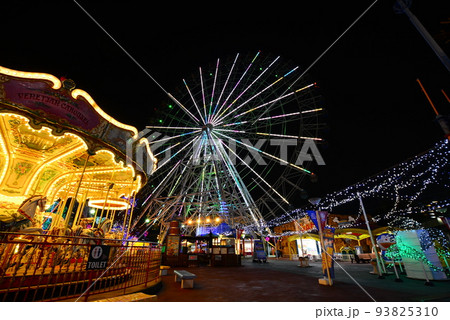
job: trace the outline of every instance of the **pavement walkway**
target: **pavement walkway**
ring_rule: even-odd
[[[432,281],[433,286],[426,286],[424,280],[409,279],[404,275],[400,275],[402,282],[395,282],[395,275],[389,275],[382,279],[370,273],[373,269],[370,264],[359,264],[347,262],[339,262],[346,272],[336,265],[335,270],[336,276],[332,287],[319,285],[318,280],[321,276],[321,262],[310,262],[310,267],[303,268],[299,266],[299,262],[285,259],[269,259],[267,263],[254,263],[251,258],[242,259],[242,266],[236,267],[197,267],[181,268],[197,275],[193,289],[181,289],[180,284],[174,281],[173,267],[169,272],[167,276],[163,276],[161,288],[156,292],[158,302],[320,302],[324,301],[335,302],[367,302],[376,301],[381,302],[450,301],[450,281]]]

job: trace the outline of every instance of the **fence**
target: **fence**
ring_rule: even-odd
[[[152,286],[160,281],[161,250],[159,246],[155,244],[142,242],[124,242],[120,240],[66,236],[44,235],[36,235],[0,232],[0,301],[52,301],[72,299],[86,302],[90,296],[116,291],[117,295],[124,293],[130,288],[140,286]],[[100,244],[109,247],[109,256],[106,269],[102,270],[86,270],[91,246]]]

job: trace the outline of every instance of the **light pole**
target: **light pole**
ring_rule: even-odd
[[[377,245],[374,239],[370,226],[362,199],[360,194],[358,191],[357,196],[358,196],[363,215],[365,219],[366,224],[369,234],[375,254],[377,266],[379,277],[377,278],[381,279],[385,278],[384,277],[382,273],[382,267],[381,263],[382,263],[379,256],[377,248]]]
[[[318,227],[322,253],[322,260],[325,264],[326,272],[327,270],[328,281],[328,285],[331,286],[333,285],[330,273],[330,267],[328,263],[328,258],[327,256],[328,254],[325,249],[324,245],[322,227],[321,225],[322,223],[320,215],[318,208],[318,206],[321,200],[321,198],[315,197],[316,198],[311,198],[307,200],[316,207],[315,214],[316,212],[316,219]],[[326,279],[319,279],[319,284],[326,285],[327,283]]]
[[[397,0],[394,6],[394,11],[397,13],[402,13],[406,14],[411,22],[414,26],[438,57],[447,70],[450,71],[450,60],[449,58],[442,49],[436,42],[417,18],[409,9],[410,3],[411,5],[411,0],[406,0],[406,4],[401,0]]]

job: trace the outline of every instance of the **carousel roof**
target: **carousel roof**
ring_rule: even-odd
[[[3,209],[8,205],[15,206],[28,196],[35,194],[46,195],[50,202],[73,195],[90,198],[100,206],[105,205],[106,193],[110,206],[127,207],[122,198],[129,197],[140,189],[156,166],[156,161],[145,139],[140,139],[138,130],[131,126],[123,124],[106,114],[95,102],[87,92],[76,88],[72,80],[61,80],[49,74],[24,72],[9,69],[0,66],[0,154],[0,199]],[[140,161],[136,160],[136,154],[140,155]]]

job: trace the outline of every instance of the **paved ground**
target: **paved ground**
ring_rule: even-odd
[[[184,269],[196,274],[195,285],[193,289],[180,289],[180,283],[174,283],[173,269],[169,270],[169,274],[163,277],[162,286],[157,292],[159,302],[319,302],[323,301],[338,302],[366,302],[377,301],[382,302],[411,301],[450,301],[450,281],[433,281],[433,286],[426,286],[424,280],[409,279],[404,275],[399,275],[404,282],[395,282],[395,275],[390,275],[380,280],[377,275],[371,274],[372,268],[371,264],[353,264],[346,262],[339,262],[346,271],[336,266],[336,277],[332,287],[319,285],[318,280],[321,276],[321,263],[310,263],[311,267],[307,268],[301,268],[298,261],[292,261],[284,259],[271,259],[266,263],[253,263],[251,259],[243,259],[241,267],[193,267]],[[352,277],[355,281],[348,276],[346,272]]]

